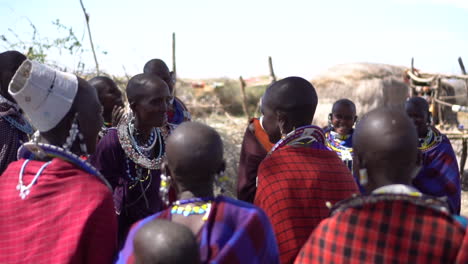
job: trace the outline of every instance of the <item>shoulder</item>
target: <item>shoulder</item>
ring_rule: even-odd
[[[188,109],[185,104],[184,104],[180,98],[176,97],[174,97],[174,106],[175,106],[184,110],[184,111],[188,111]]]
[[[104,150],[109,149],[117,149],[121,148],[121,145],[119,140],[118,131],[116,128],[109,128],[106,133],[99,141],[97,145],[96,150],[97,153]]]
[[[231,212],[240,212],[238,211],[248,212],[252,214],[264,215],[264,214],[263,210],[256,206],[250,203],[224,196],[218,196],[215,201],[224,206],[229,208]]]

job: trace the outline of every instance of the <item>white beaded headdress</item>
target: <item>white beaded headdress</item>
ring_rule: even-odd
[[[78,89],[78,80],[75,75],[58,71],[35,61],[26,60],[21,65],[13,77],[9,87],[9,92],[23,110],[33,126],[41,132],[46,132],[57,126],[69,111],[72,105]]]

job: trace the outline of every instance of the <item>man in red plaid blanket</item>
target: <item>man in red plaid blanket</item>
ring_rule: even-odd
[[[263,124],[271,142],[277,142],[264,160],[260,164],[258,172],[258,187],[254,202],[266,212],[273,226],[278,243],[280,253],[281,263],[292,263],[301,248],[314,228],[325,218],[329,215],[329,209],[325,206],[328,201],[334,203],[350,197],[355,193],[359,192],[353,177],[347,168],[334,152],[327,149],[323,132],[319,127],[310,125],[313,119],[318,99],[315,89],[311,83],[299,77],[289,77],[272,84],[266,91],[262,102]]]
[[[359,172],[361,182],[369,195],[357,197],[340,202],[333,207],[331,217],[321,222],[311,235],[299,254],[295,263],[467,263],[466,256],[459,254],[466,227],[466,220],[452,213],[447,202],[434,197],[425,196],[410,184],[419,171],[421,162],[421,156],[418,150],[418,136],[412,122],[402,110],[383,108],[373,111],[366,115],[357,126],[354,139],[355,165]]]

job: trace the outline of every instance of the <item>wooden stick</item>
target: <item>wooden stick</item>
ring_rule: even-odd
[[[467,74],[465,68],[461,57],[459,57],[458,60],[461,70],[463,75],[466,75]]]
[[[242,104],[244,112],[247,117],[248,121],[250,120],[250,116],[248,112],[247,105],[247,100],[245,90],[246,84],[242,77],[242,76],[239,77],[240,83],[241,92],[242,98]]]
[[[96,66],[96,69],[97,75],[100,75],[99,65],[98,62],[94,46],[91,33],[89,21],[89,15],[86,11],[83,3],[82,0],[80,0],[80,2],[83,12],[84,13],[87,26],[91,47],[93,54]]]
[[[272,82],[276,82],[276,78],[273,67],[272,58],[273,57],[269,56],[268,59],[269,64],[270,76],[272,80]]]
[[[176,39],[175,32],[173,32],[172,35],[172,60],[173,66],[172,64],[173,68],[172,66],[173,74],[174,72],[175,76],[177,76],[176,71]]]

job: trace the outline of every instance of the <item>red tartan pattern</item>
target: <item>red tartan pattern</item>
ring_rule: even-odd
[[[53,159],[52,163],[45,169],[32,189],[30,194],[23,201],[19,196],[19,192],[16,188],[19,173],[24,159],[12,163],[0,177],[0,184],[2,191],[0,198],[0,264],[43,263],[111,263],[117,250],[117,221],[113,205],[112,195],[109,189],[97,178],[60,159]],[[44,162],[36,161],[30,161],[26,167],[23,179],[25,184],[29,184],[36,173]]]
[[[287,146],[275,151],[262,162],[259,168],[257,192],[254,203],[264,210],[270,219],[277,239],[280,253],[281,263],[292,263],[300,249],[306,241],[310,234],[320,221],[328,216],[330,212],[326,205],[327,200],[334,203],[351,197],[355,193],[359,193],[358,188],[350,172],[334,152],[327,150],[322,150],[310,148],[292,147]]]
[[[463,227],[448,214],[425,206],[402,200],[380,201],[346,209],[335,214],[321,223],[313,232],[296,259],[295,264],[312,263],[454,263],[458,253],[465,231]]]

